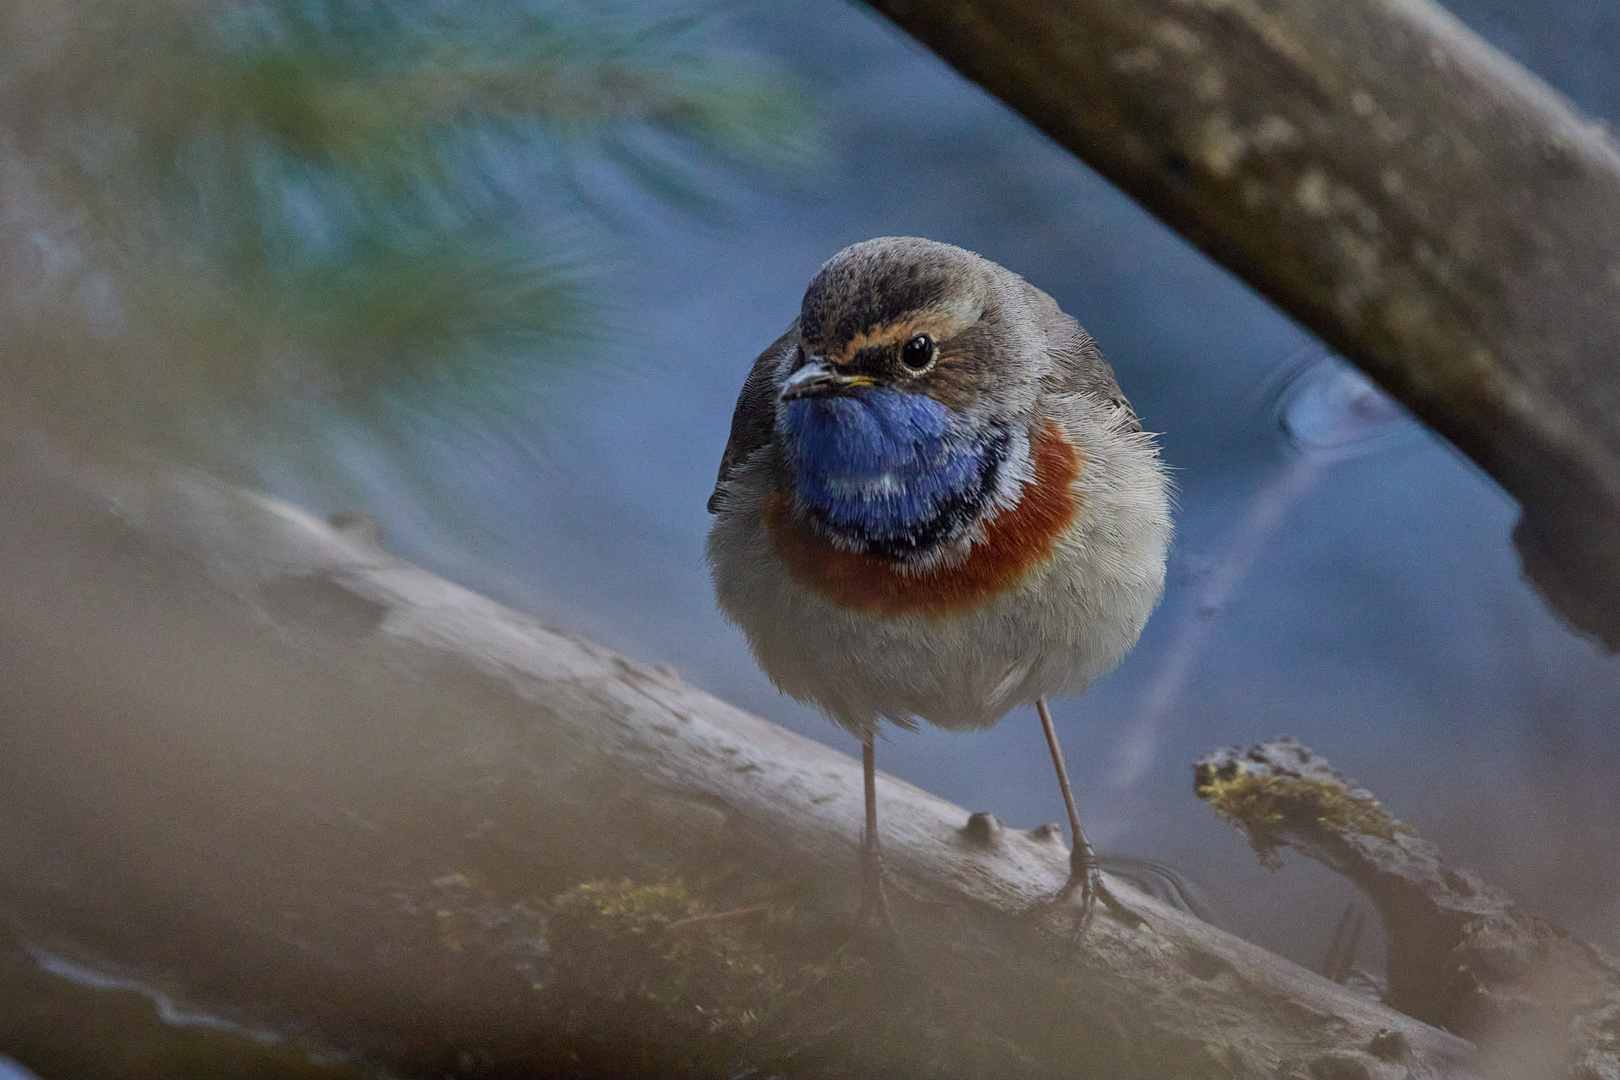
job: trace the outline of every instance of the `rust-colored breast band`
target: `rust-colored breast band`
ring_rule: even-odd
[[[795,582],[840,607],[890,617],[910,614],[943,617],[971,609],[1018,583],[1033,568],[1050,556],[1056,542],[1072,522],[1079,508],[1070,487],[1085,464],[1081,452],[1048,420],[1033,445],[1034,477],[1016,506],[999,514],[985,529],[985,537],[960,564],[910,575],[900,572],[893,561],[839,549],[794,517],[791,496],[781,492],[767,504],[766,518],[775,553]]]

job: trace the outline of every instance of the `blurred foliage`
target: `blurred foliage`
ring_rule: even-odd
[[[513,377],[577,354],[601,334],[602,318],[590,303],[593,192],[628,179],[688,209],[702,205],[709,164],[779,166],[804,161],[814,149],[813,124],[791,80],[759,59],[716,45],[701,16],[549,3],[488,4],[479,0],[39,0],[0,12],[0,362],[12,406],[97,429],[175,442],[201,418],[260,415],[291,399],[329,403],[352,414],[387,416],[389,404],[498,406]]]

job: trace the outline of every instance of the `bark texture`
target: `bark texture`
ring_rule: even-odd
[[[896,941],[855,919],[862,800],[859,762],[730,707],[678,679],[532,621],[384,553],[357,526],[344,530],[202,476],[143,465],[89,472],[42,447],[0,446],[0,836],[0,908],[29,949],[140,979],[184,1005],[358,1054],[408,1076],[913,1076],[1378,1078],[1476,1076],[1468,1045],[1116,884],[1146,923],[1128,926],[1102,911],[1079,942],[1072,905],[1044,905],[1065,878],[1067,852],[1053,829],[1013,830],[884,776],[879,781]],[[27,1064],[68,1075],[36,1022]]]
[[[1620,648],[1620,152],[1604,129],[1427,0],[872,0],[871,5],[1008,104],[1347,356],[1478,463],[1520,501],[1525,512],[1515,536],[1527,572],[1574,626]]]

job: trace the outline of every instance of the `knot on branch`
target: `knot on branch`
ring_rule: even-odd
[[[995,846],[1005,834],[1005,826],[989,812],[980,811],[972,813],[961,831],[962,839],[970,845],[987,848]]]

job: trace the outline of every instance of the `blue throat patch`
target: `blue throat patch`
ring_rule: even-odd
[[[881,388],[846,396],[794,399],[779,406],[777,426],[799,501],[827,530],[860,544],[869,553],[892,559],[915,554],[953,535],[975,519],[992,496],[1009,440],[1004,431],[980,426],[924,394]]]

